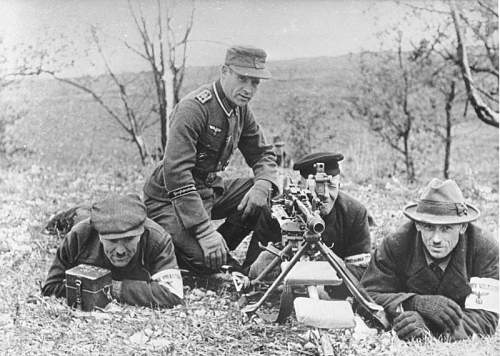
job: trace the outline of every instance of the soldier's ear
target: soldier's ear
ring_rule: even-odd
[[[221,66],[221,75],[228,75],[230,72],[230,68],[226,65],[225,64]]]
[[[420,223],[419,222],[415,222],[414,221],[416,230],[420,232],[422,229],[422,227]]]
[[[459,231],[460,234],[463,234],[466,230],[468,226],[468,223],[462,223]]]

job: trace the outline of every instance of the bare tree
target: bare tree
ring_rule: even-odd
[[[499,128],[498,107],[499,82],[498,77],[499,58],[498,47],[498,7],[496,0],[482,0],[466,1],[446,0],[421,3],[416,6],[414,2],[395,0],[410,9],[418,16],[422,16],[422,13],[430,13],[439,15],[444,24],[440,30],[441,41],[433,50],[446,60],[455,63],[460,69],[462,80],[465,86],[468,100],[478,118],[487,124]]]
[[[436,71],[431,81],[430,85],[435,88],[441,95],[443,99],[444,118],[444,122],[438,125],[434,125],[428,130],[440,138],[444,144],[443,169],[443,177],[447,180],[450,176],[450,166],[453,138],[452,133],[452,129],[457,118],[453,111],[454,107],[459,100],[461,96],[459,91],[458,74],[456,71],[452,73],[442,73],[446,71],[444,69],[440,72]],[[437,106],[437,99],[431,97],[431,102],[436,112],[436,116],[439,116],[439,109]],[[448,68],[455,68],[452,66]]]
[[[492,0],[479,0],[467,2],[460,2],[461,7],[459,11],[454,1],[450,0],[417,3],[397,0],[396,2],[410,9],[413,17],[418,16],[421,20],[421,24],[426,25],[426,31],[430,36],[412,50],[414,56],[428,59],[432,74],[427,78],[429,86],[437,91],[429,98],[435,117],[443,117],[443,121],[423,121],[423,130],[439,138],[444,143],[443,176],[449,178],[453,139],[452,130],[453,126],[458,120],[467,118],[467,109],[469,102],[479,118],[486,123],[498,127],[498,114],[495,110],[498,106],[498,14]],[[468,40],[472,43],[466,51],[464,42],[465,38],[462,29],[469,29]],[[465,104],[464,115],[459,115],[456,108],[457,104]],[[469,63],[468,55],[473,58]],[[476,81],[472,81],[473,75]],[[445,109],[441,113],[440,108]]]
[[[428,116],[429,102],[426,90],[426,80],[429,70],[427,57],[403,51],[403,35],[402,31],[396,31],[395,43],[396,47],[395,51],[384,51],[373,53],[364,53],[361,57],[359,79],[354,85],[353,90],[354,95],[344,99],[351,103],[351,109],[347,111],[353,117],[366,119],[371,130],[377,135],[392,149],[399,154],[403,160],[408,181],[413,182],[416,176],[415,167],[415,149],[419,142],[414,137],[416,126],[421,126],[421,122]]]
[[[186,64],[188,39],[193,25],[194,13],[194,2],[185,28],[180,39],[177,39],[177,33],[173,25],[173,2],[156,1],[155,21],[148,20],[140,7],[136,9],[129,1],[129,9],[140,38],[141,45],[136,47],[125,41],[125,46],[139,56],[146,60],[151,70],[152,79],[155,95],[153,101],[145,83],[140,83],[142,89],[138,90],[133,87],[137,82],[143,80],[144,74],[117,74],[113,69],[105,52],[96,28],[91,29],[92,41],[104,65],[106,78],[115,88],[113,92],[103,91],[102,84],[102,78],[70,78],[59,75],[61,68],[71,66],[74,58],[67,63],[60,59],[68,52],[64,47],[56,49],[52,55],[48,55],[48,50],[37,50],[35,57],[39,58],[38,64],[32,66],[24,75],[31,75],[48,74],[59,81],[72,86],[90,95],[119,126],[125,131],[127,139],[133,142],[136,146],[143,164],[150,162],[157,152],[151,153],[144,136],[145,130],[160,121],[161,125],[161,156],[166,143],[168,126],[168,117],[174,106],[179,100],[179,95],[184,78]],[[49,62],[62,62],[57,65]]]
[[[445,102],[446,132],[444,140],[445,142],[445,151],[443,171],[443,176],[446,180],[450,177],[449,173],[450,165],[451,149],[452,137],[451,133],[452,125],[452,109],[456,96],[456,81],[453,79],[450,80],[448,90],[444,92],[446,98]]]
[[[489,2],[485,0],[477,0],[477,4],[482,13],[488,18],[494,19],[488,22],[486,26],[482,26],[481,22],[477,25],[472,24],[456,5],[455,0],[450,1],[450,13],[453,20],[457,43],[457,61],[461,69],[462,76],[470,103],[479,119],[489,125],[499,127],[498,100],[498,13],[493,2]],[[474,34],[482,43],[487,61],[482,63],[469,63],[469,58],[468,51],[464,43],[463,26],[462,21],[467,24]],[[472,74],[472,71],[490,74],[494,76],[494,86],[493,90],[485,90],[477,86]],[[489,105],[487,101],[495,103],[494,107]]]
[[[430,92],[430,102],[433,115],[436,118],[440,116],[440,107],[441,103],[444,110],[444,119],[442,123],[440,120],[423,120],[422,123],[425,131],[438,137],[444,143],[443,170],[443,178],[449,178],[450,174],[451,149],[453,140],[452,131],[453,126],[458,118],[455,112],[454,108],[459,101],[464,103],[464,97],[460,90],[460,72],[458,67],[453,63],[453,59],[446,56],[444,57],[436,54],[436,47],[440,46],[443,40],[443,32],[438,28],[432,41],[422,40],[417,48],[414,46],[412,53],[412,59],[422,58],[426,58],[428,67],[431,73],[427,78],[427,85],[431,88],[436,89],[437,93]]]
[[[151,69],[156,89],[156,96],[161,129],[161,150],[162,154],[166,145],[168,134],[168,119],[174,107],[179,101],[181,88],[183,83],[186,65],[188,40],[193,26],[195,8],[193,0],[190,14],[180,36],[174,29],[173,22],[174,18],[173,9],[169,2],[156,1],[157,13],[155,30],[151,30],[141,8],[135,9],[129,0],[129,9],[141,38],[142,44],[142,51],[126,42],[126,46],[142,58],[147,61]]]
[[[115,105],[115,100],[107,93],[100,92],[101,88],[97,85],[92,85],[92,83],[99,82],[98,78],[93,78],[89,80],[85,80],[85,78],[70,78],[60,76],[57,72],[42,65],[33,74],[47,74],[59,81],[74,87],[90,95],[101,108],[103,108],[110,118],[114,120],[127,134],[127,136],[137,147],[142,164],[148,163],[150,159],[150,153],[144,137],[144,133],[147,127],[152,126],[151,117],[152,110],[143,110],[143,105],[145,102],[145,98],[140,98],[140,102],[134,101],[127,88],[127,85],[123,76],[118,76],[113,70],[105,54],[98,35],[96,27],[92,27],[91,32],[94,44],[104,64],[106,75],[118,91],[118,97],[119,105]]]

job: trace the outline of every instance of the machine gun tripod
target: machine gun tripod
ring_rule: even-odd
[[[304,260],[308,255],[311,264],[325,263],[334,269],[331,273],[318,279],[299,278],[299,284],[306,285],[310,296],[315,299],[319,299],[315,289],[315,284],[328,284],[328,280],[336,273],[354,299],[353,307],[356,312],[366,320],[368,325],[384,330],[389,329],[389,323],[386,317],[383,307],[374,302],[359,285],[357,278],[345,265],[343,260],[334,253],[321,239],[321,234],[326,227],[316,208],[319,201],[313,192],[299,189],[289,182],[285,185],[283,198],[273,202],[272,209],[273,217],[278,220],[282,233],[282,251],[274,247],[265,249],[275,254],[275,259],[250,283],[255,285],[260,283],[270,271],[274,269],[285,257],[293,256],[288,262],[283,264],[281,273],[276,278],[262,296],[256,303],[247,305],[242,308],[242,312],[249,317],[257,312],[266,300],[289,275],[299,261]],[[293,295],[287,287],[285,282],[285,289],[282,294],[279,314],[276,322],[283,322],[292,310]],[[317,169],[316,177],[322,178],[322,164]],[[313,261],[320,254],[325,261]],[[322,183],[321,178],[314,181]],[[325,283],[319,283],[322,279]],[[323,268],[322,273],[326,274]]]

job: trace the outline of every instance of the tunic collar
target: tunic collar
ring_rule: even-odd
[[[217,80],[217,81],[213,83],[213,89],[217,100],[219,104],[227,116],[230,117],[233,112],[235,105],[228,100],[222,89],[222,86],[220,80]]]

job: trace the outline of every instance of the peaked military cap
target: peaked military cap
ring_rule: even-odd
[[[137,194],[131,194],[129,195],[112,195],[101,201],[94,203],[91,208],[91,214],[90,219],[91,223],[103,239],[117,239],[125,237],[141,235],[144,231],[144,222],[146,218],[146,208]]]
[[[225,64],[228,66],[238,74],[244,76],[265,79],[271,78],[271,73],[265,67],[266,60],[267,56],[266,52],[262,49],[250,46],[231,46],[226,53]]]
[[[306,178],[311,174],[315,174],[316,170],[314,164],[319,162],[324,163],[325,173],[329,175],[335,176],[340,174],[340,170],[338,162],[343,160],[344,156],[340,153],[322,152],[318,152],[316,153],[308,154],[300,159],[294,163],[293,168],[295,170],[299,170],[301,175]]]

